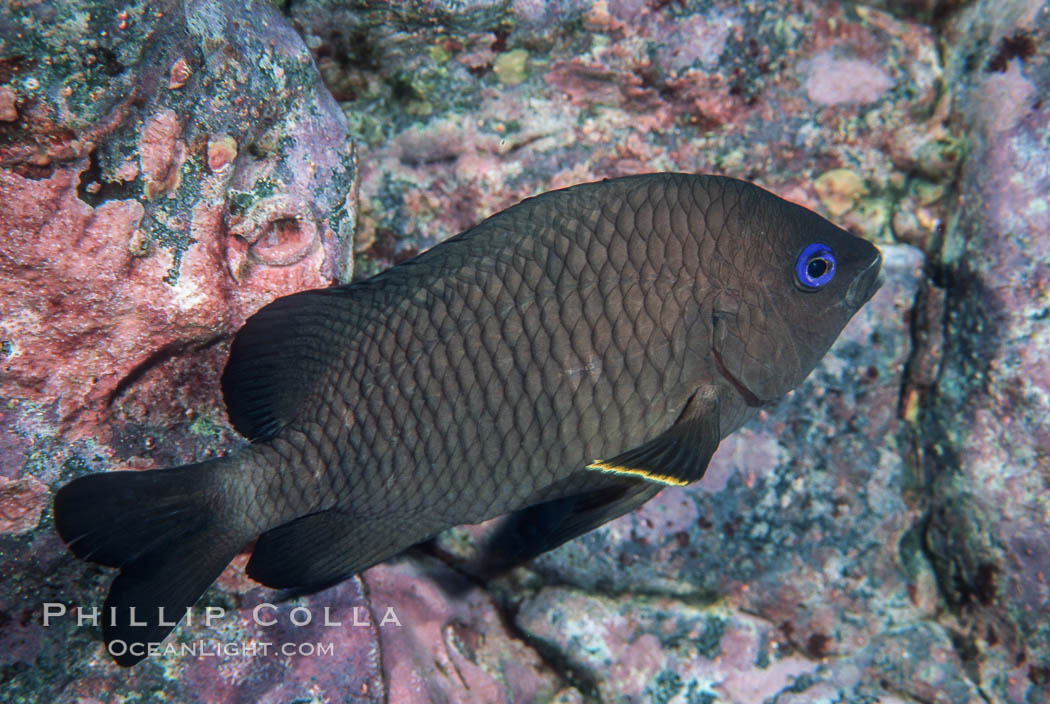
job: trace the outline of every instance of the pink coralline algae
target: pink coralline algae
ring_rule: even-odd
[[[0,477],[0,534],[17,534],[26,532],[36,527],[44,508],[49,501],[50,493],[46,485],[31,477],[12,481]]]
[[[455,701],[464,703],[542,701],[556,689],[559,680],[535,652],[508,634],[489,597],[443,567],[434,565],[429,570],[403,563],[398,565],[380,565],[366,572],[364,577],[372,603],[390,605],[403,627],[381,627],[379,636],[383,654],[383,665],[390,701],[408,704],[424,704],[435,701]]]
[[[117,397],[130,390],[148,407],[165,408],[166,391],[151,397],[143,375],[156,365],[196,363],[195,402],[215,404],[215,378],[222,361],[213,355],[252,312],[276,296],[330,284],[349,275],[349,235],[355,211],[352,201],[354,169],[352,146],[346,140],[343,118],[328,95],[309,83],[299,86],[277,82],[252,94],[227,81],[238,70],[237,52],[216,46],[216,61],[191,69],[191,53],[143,53],[138,71],[143,86],[170,70],[181,79],[132,101],[115,80],[99,90],[111,100],[77,105],[75,84],[51,85],[62,76],[35,73],[27,64],[14,63],[18,91],[37,84],[43,93],[21,117],[0,153],[7,168],[0,170],[0,193],[6,206],[0,213],[0,339],[6,341],[2,393],[55,409],[58,419],[83,434],[106,433],[94,424],[119,406]],[[269,62],[287,62],[289,71],[310,63],[304,47],[288,26],[277,23],[263,52]],[[271,116],[265,136],[255,119],[279,103],[285,112]],[[170,408],[158,417],[187,411]],[[152,30],[164,34],[163,19]]]
[[[8,122],[12,122],[18,119],[18,114],[16,102],[17,97],[14,91],[8,86],[2,86],[0,89],[0,121]]]
[[[222,212],[206,208],[194,212],[190,223],[195,240],[181,259],[179,284],[173,287],[165,279],[174,262],[171,251],[143,243],[141,231],[144,208],[136,199],[111,200],[92,208],[77,197],[77,186],[82,170],[57,170],[47,179],[31,180],[10,172],[0,172],[0,189],[13,207],[0,214],[0,224],[8,234],[0,243],[1,296],[4,302],[3,337],[11,343],[2,384],[5,393],[42,402],[58,401],[60,416],[92,427],[96,417],[113,399],[123,380],[161,354],[168,356],[195,346],[206,346],[232,333],[252,311],[278,293],[326,285],[327,280],[319,271],[319,245],[296,260],[288,256],[274,272],[259,265],[246,276],[243,264],[236,263],[243,285],[229,274],[227,249],[242,250],[222,232]],[[143,160],[144,171],[165,162]]]
[[[957,628],[981,634],[976,644],[982,654],[976,666],[984,679],[1009,670],[1010,701],[1019,701],[1027,677],[1028,702],[1050,699],[1050,633],[1050,499],[1050,373],[1046,364],[1050,335],[1050,217],[1046,204],[1050,178],[1047,172],[1050,114],[1041,97],[1050,86],[1050,65],[1027,52],[1028,42],[1043,42],[1046,31],[1034,18],[1046,16],[1039,2],[1015,2],[1018,28],[996,27],[987,39],[991,55],[981,71],[966,77],[960,97],[963,111],[960,117],[970,128],[972,154],[961,170],[958,226],[948,232],[944,248],[945,263],[953,270],[952,295],[946,303],[945,347],[936,389],[922,419],[927,433],[923,470],[931,479],[931,527],[928,539],[948,600],[959,608]],[[977,32],[977,27],[960,23],[960,31]]]
[[[826,105],[845,103],[865,104],[874,102],[893,86],[893,81],[882,68],[868,61],[856,59],[838,58],[828,54],[822,54],[811,60],[805,85],[806,95],[815,103]]]
[[[147,198],[152,199],[176,187],[185,156],[185,144],[181,139],[182,124],[172,109],[160,111],[148,119],[141,133],[138,146],[140,167],[144,182],[144,192]]]

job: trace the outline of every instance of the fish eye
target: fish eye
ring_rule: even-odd
[[[814,243],[805,247],[799,255],[795,265],[795,277],[797,285],[804,290],[812,291],[822,288],[834,278],[836,260],[829,246],[819,243]]]

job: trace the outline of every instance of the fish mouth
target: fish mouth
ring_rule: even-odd
[[[729,371],[724,362],[719,351],[716,346],[712,345],[712,354],[719,372],[726,379],[727,379],[744,400],[747,405],[751,407],[758,408],[769,404],[766,402],[751,391],[744,383],[739,380]]]
[[[872,262],[852,283],[846,293],[845,298],[848,304],[855,309],[859,308],[872,298],[884,282],[884,277],[881,270],[882,260],[881,252],[877,252],[877,256]]]

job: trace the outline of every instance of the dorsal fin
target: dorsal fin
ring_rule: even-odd
[[[318,382],[331,360],[327,352],[337,345],[352,305],[345,289],[318,289],[282,297],[265,306],[248,319],[231,344],[229,359],[223,373],[221,385],[230,420],[237,431],[253,442],[271,438],[298,415],[303,403],[316,388]]]

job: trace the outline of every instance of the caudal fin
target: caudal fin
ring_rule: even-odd
[[[216,514],[216,488],[220,483],[220,464],[230,461],[222,459],[164,470],[101,473],[78,478],[60,489],[54,497],[54,520],[59,535],[79,558],[121,569],[112,584],[102,611],[102,632],[109,651],[119,665],[130,666],[148,656],[150,644],[159,644],[238,552],[248,536],[229,530],[227,517]]]

